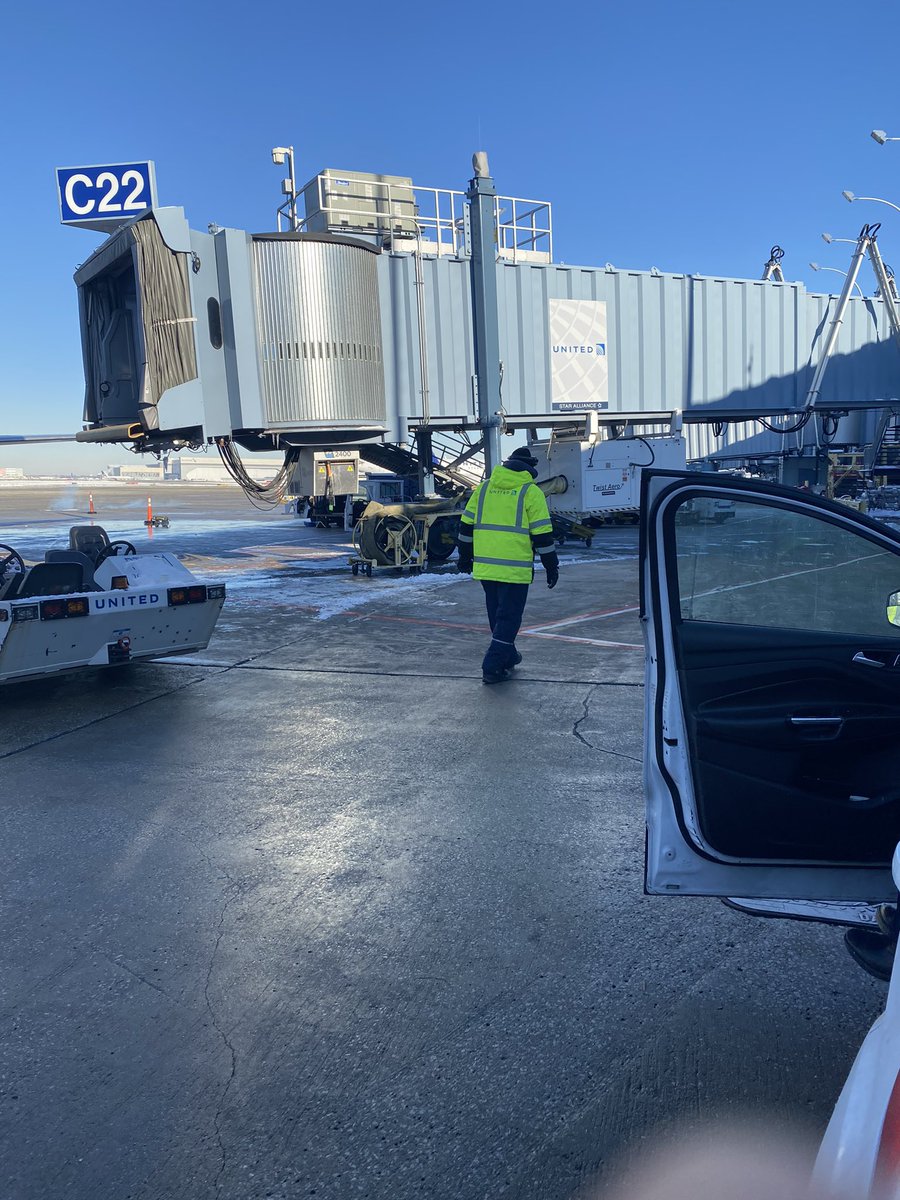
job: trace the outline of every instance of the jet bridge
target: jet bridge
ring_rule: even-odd
[[[191,230],[181,208],[153,208],[114,232],[77,272],[85,378],[84,441],[118,441],[144,453],[215,443],[240,480],[238,449],[281,449],[292,460],[302,447],[356,447],[367,457],[417,453],[426,491],[436,457],[450,478],[473,465],[483,436],[530,428],[533,439],[579,425],[588,414],[683,412],[688,458],[747,458],[820,444],[859,445],[873,442],[877,410],[898,404],[897,311],[891,288],[880,278],[876,297],[814,295],[784,277],[781,251],[774,247],[763,280],[729,279],[601,266],[573,267],[551,261],[549,205],[492,196],[483,174],[428,216],[419,190],[405,177],[388,184],[384,205],[373,181],[371,199],[338,194],[341,178],[324,172],[312,190],[313,215],[305,228],[258,234],[211,225],[206,233]],[[495,254],[474,270],[473,210],[477,198]],[[489,280],[496,281],[495,298],[485,301]]]

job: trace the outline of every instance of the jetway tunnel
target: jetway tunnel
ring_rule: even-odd
[[[414,448],[413,430],[442,431],[477,440],[486,408],[508,430],[572,426],[592,413],[683,411],[689,458],[748,458],[802,448],[804,435],[781,433],[801,407],[836,297],[807,293],[802,283],[731,279],[562,265],[542,256],[496,259],[500,386],[485,406],[477,388],[471,259],[463,238],[448,249],[412,236],[405,217],[397,237],[317,231],[255,234],[212,226],[206,234],[190,229],[182,209],[157,207],[131,222],[108,239],[77,272],[85,373],[85,428],[79,439],[123,442],[142,452],[229,441],[247,449],[345,446]],[[881,297],[851,299],[817,406],[842,413],[827,435],[834,444],[863,444],[874,436],[877,408],[899,394],[900,363]],[[814,421],[808,432],[811,445],[820,436]]]

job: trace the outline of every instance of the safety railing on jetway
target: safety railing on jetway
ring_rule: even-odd
[[[414,249],[417,241],[420,253],[458,257],[468,254],[466,226],[467,199],[463,191],[423,187],[404,182],[395,183],[321,173],[291,196],[287,196],[277,211],[278,231],[290,228],[298,197],[303,196],[307,215],[297,221],[297,231],[374,235],[394,249]],[[553,250],[552,211],[551,203],[522,197],[498,196],[494,201],[498,256],[509,261],[551,262]]]

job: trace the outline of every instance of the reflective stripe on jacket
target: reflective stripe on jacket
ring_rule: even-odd
[[[528,471],[515,471],[503,466],[496,466],[489,479],[475,489],[461,517],[458,539],[461,546],[472,543],[474,562],[473,574],[474,578],[506,582],[529,583],[533,580],[534,552],[548,554],[554,550],[551,521],[545,496],[534,483]]]

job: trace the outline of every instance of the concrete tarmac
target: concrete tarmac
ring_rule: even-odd
[[[642,895],[643,818],[640,769],[643,692],[634,531],[601,533],[590,552],[568,547],[554,592],[537,577],[520,645],[525,661],[511,684],[483,687],[479,667],[487,636],[480,587],[453,574],[410,580],[350,578],[343,535],[304,530],[288,519],[249,530],[183,531],[195,560],[230,586],[219,630],[206,653],[188,659],[24,684],[0,692],[0,938],[0,1194],[13,1200],[321,1199],[562,1200],[603,1188],[617,1158],[638,1159],[673,1135],[673,1124],[751,1113],[821,1131],[852,1060],[886,993],[851,964],[836,930],[743,917],[714,901]]]

